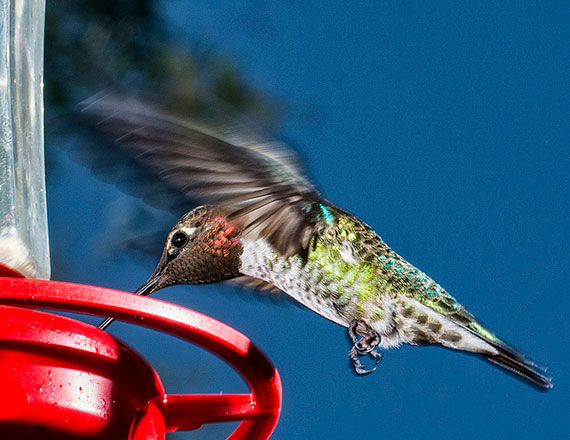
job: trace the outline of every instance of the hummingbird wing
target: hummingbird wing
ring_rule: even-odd
[[[282,290],[270,283],[260,279],[248,276],[242,276],[227,281],[227,283],[232,284],[244,289],[253,290],[260,292],[268,293],[274,295],[282,293]]]
[[[243,227],[242,235],[266,239],[285,257],[306,249],[315,226],[315,208],[322,199],[303,171],[297,155],[285,144],[262,134],[245,121],[234,118],[221,124],[174,117],[134,98],[104,93],[84,103],[83,113],[96,121],[98,129],[113,137],[117,146],[124,152],[191,200],[206,204],[217,204],[232,207],[231,218]]]

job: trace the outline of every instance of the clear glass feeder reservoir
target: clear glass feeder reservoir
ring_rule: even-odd
[[[0,0],[0,264],[26,277],[48,279],[50,274],[45,188],[43,114],[43,53],[45,0]]]

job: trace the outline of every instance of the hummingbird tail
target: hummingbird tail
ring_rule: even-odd
[[[523,354],[516,351],[506,346],[494,345],[498,352],[498,354],[486,356],[487,360],[531,382],[531,383],[545,391],[553,387],[552,379],[544,374],[544,368],[525,358]]]

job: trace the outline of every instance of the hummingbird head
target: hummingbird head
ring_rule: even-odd
[[[150,278],[135,292],[140,295],[148,295],[166,286],[176,284],[197,284],[218,282],[239,276],[240,259],[243,249],[242,244],[238,237],[240,232],[239,227],[226,219],[228,214],[223,208],[212,206],[200,206],[190,211],[179,220],[169,233],[159,263]]]

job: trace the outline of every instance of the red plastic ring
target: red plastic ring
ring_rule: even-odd
[[[138,296],[130,293],[98,287],[55,281],[45,281],[17,278],[0,278],[0,304],[53,309],[112,317],[158,330],[193,343],[212,352],[236,369],[250,386],[251,394],[197,395],[165,395],[165,418],[167,431],[195,429],[204,423],[243,420],[228,440],[268,439],[277,424],[281,408],[282,387],[278,372],[268,359],[247,337],[223,323],[194,311],[153,298]]]

